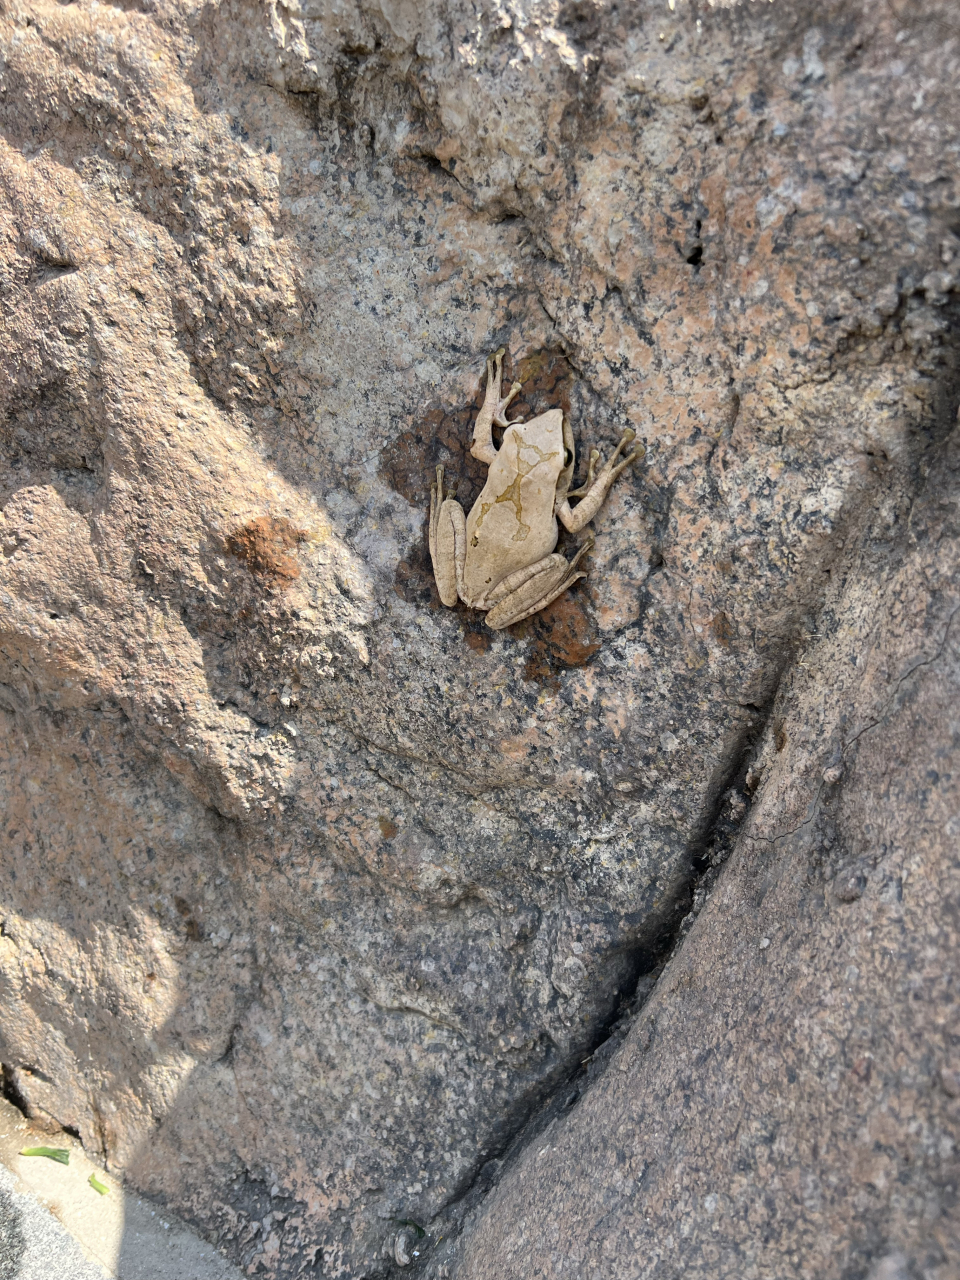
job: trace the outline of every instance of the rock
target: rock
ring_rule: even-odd
[[[20,1216],[8,1192],[4,1188],[0,1193],[0,1275],[5,1280],[13,1280],[18,1275],[24,1251],[24,1244]]]
[[[782,752],[767,736],[759,751],[768,763],[735,852],[678,954],[671,960],[612,1064],[576,1105],[525,1144],[459,1244],[433,1271],[466,1280],[567,1276],[589,1259],[592,1275],[713,1277],[726,1274],[900,1277],[953,1277],[960,1252],[960,1216],[957,1211],[957,914],[960,892],[957,708],[960,703],[960,437],[954,431],[901,533],[890,541],[876,525],[867,532],[871,553],[844,568],[822,614],[846,623],[817,641],[781,684],[773,711],[792,727]],[[843,782],[827,790],[815,762],[835,749],[844,761]],[[843,849],[860,859],[866,875],[837,867]]]
[[[0,304],[0,705],[4,721],[0,1062],[29,1113],[72,1128],[111,1169],[194,1222],[234,1260],[278,1280],[312,1265],[346,1277],[387,1273],[403,1231],[448,1240],[498,1176],[515,1135],[647,993],[672,949],[696,944],[751,798],[784,787],[784,813],[835,761],[778,690],[801,677],[835,699],[854,669],[795,665],[855,639],[829,605],[862,549],[895,556],[932,451],[956,419],[956,292],[940,290],[957,241],[956,111],[946,6],[900,17],[852,3],[708,9],[598,3],[156,0],[138,7],[9,0],[0,19]],[[525,390],[517,412],[564,406],[578,441],[580,481],[590,447],[607,453],[630,425],[648,452],[599,512],[589,578],[541,614],[497,636],[472,612],[440,605],[423,540],[430,481],[439,462],[469,503],[483,478],[467,449],[486,355],[502,344]],[[873,874],[839,912],[872,904]],[[836,866],[861,866],[861,853],[835,842]],[[853,792],[845,760],[836,803]]]

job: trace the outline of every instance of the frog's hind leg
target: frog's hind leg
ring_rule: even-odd
[[[594,540],[590,538],[580,546],[574,559],[568,562],[561,554],[553,553],[527,569],[518,571],[504,580],[498,587],[499,600],[486,615],[486,623],[491,629],[499,630],[519,622],[544,608],[580,579],[586,576],[586,572],[576,567],[581,558],[594,546]]]
[[[466,525],[463,509],[453,498],[451,490],[445,496],[443,486],[443,466],[437,466],[437,482],[431,486],[431,497],[429,527],[429,549],[438,590],[442,603],[449,607],[456,605],[460,594],[458,587],[462,584],[466,550]]]

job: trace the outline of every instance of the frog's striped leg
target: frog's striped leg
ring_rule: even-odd
[[[498,630],[519,622],[544,608],[580,579],[586,576],[586,571],[576,569],[579,560],[595,545],[592,537],[580,546],[574,559],[568,562],[561,554],[553,553],[527,569],[518,571],[498,585],[498,591],[516,579],[516,585],[487,613],[485,621],[491,629]]]
[[[432,485],[428,539],[435,578],[442,603],[449,607],[456,605],[458,599],[464,599],[463,577],[466,554],[466,520],[462,507],[453,499],[454,489],[444,494],[443,483],[443,467],[438,465],[436,483]]]

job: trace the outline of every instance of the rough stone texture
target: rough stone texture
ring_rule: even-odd
[[[552,1277],[784,1277],[948,1280],[960,1259],[960,583],[960,431],[955,431],[907,522],[897,530],[881,514],[841,572],[820,616],[822,635],[784,681],[750,775],[758,781],[752,810],[722,878],[608,1068],[575,1109],[540,1131],[483,1206],[481,1221],[468,1236],[458,1280]],[[449,1260],[433,1274],[451,1274]]]
[[[2,521],[0,531],[0,699],[4,708],[0,1062],[25,1107],[75,1129],[112,1168],[192,1220],[256,1275],[379,1275],[406,1251],[455,1230],[525,1117],[587,1057],[702,903],[749,801],[758,741],[792,742],[792,723],[769,720],[777,685],[820,637],[835,579],[880,511],[893,557],[930,454],[956,418],[958,31],[952,5],[756,4],[733,10],[578,0],[433,0],[99,4],[4,0],[0,22]],[[532,407],[567,406],[581,448],[609,448],[631,424],[647,447],[646,465],[620,482],[598,517],[589,579],[538,618],[493,637],[476,614],[438,604],[423,532],[430,477],[441,460],[469,503],[481,478],[466,449],[485,355],[504,342]],[[825,697],[849,672],[826,665],[817,678]]]
[[[106,1280],[106,1273],[96,1262],[88,1259],[76,1242],[47,1208],[18,1188],[16,1180],[5,1166],[0,1165],[0,1275],[5,1280],[44,1280],[52,1274],[68,1277],[72,1280]]]

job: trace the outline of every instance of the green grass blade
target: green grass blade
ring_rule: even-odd
[[[107,1187],[98,1180],[95,1174],[91,1174],[88,1180],[89,1185],[101,1196],[107,1195],[109,1192],[109,1188]]]

